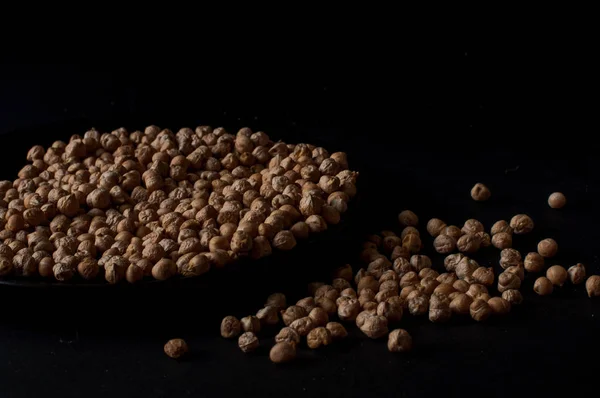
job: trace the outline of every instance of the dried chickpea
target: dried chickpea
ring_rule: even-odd
[[[443,254],[447,254],[451,253],[456,249],[457,243],[455,239],[451,235],[441,234],[435,238],[434,243],[434,248],[438,253]]]
[[[511,304],[505,299],[501,297],[494,297],[489,300],[488,299],[488,304],[491,309],[493,314],[500,315],[504,315],[510,312],[511,308]]]
[[[522,303],[523,299],[522,295],[519,290],[514,289],[510,289],[505,291],[502,293],[502,298],[509,302],[512,305],[518,305]]]
[[[600,296],[600,276],[596,275],[591,275],[587,280],[585,285],[587,293],[590,298]]]
[[[401,225],[405,227],[409,226],[416,227],[418,224],[419,219],[415,213],[409,210],[404,210],[398,215],[398,219]]]
[[[283,327],[280,331],[275,337],[276,343],[287,342],[295,346],[301,342],[301,338],[297,331],[290,327]]]
[[[446,227],[446,223],[439,219],[435,218],[434,218],[430,220],[429,220],[426,227],[427,230],[430,235],[435,238],[441,234]]]
[[[554,192],[549,196],[548,200],[548,204],[551,208],[556,209],[563,208],[566,204],[566,199],[565,195],[560,192]]]
[[[478,322],[487,320],[492,313],[492,309],[486,301],[481,299],[477,299],[470,305],[469,310],[472,318]]]
[[[479,236],[478,236],[473,233],[467,233],[459,238],[457,242],[457,247],[459,251],[467,253],[473,253],[479,250],[481,244],[481,240]]]
[[[535,281],[533,290],[539,295],[543,296],[551,294],[553,291],[553,284],[548,278],[544,277],[540,277]]]
[[[584,265],[580,263],[575,264],[577,265],[571,266],[568,270],[568,275],[571,282],[571,283],[576,284],[580,284],[584,282],[585,280],[586,274],[586,270]]]
[[[521,265],[522,258],[520,252],[514,249],[510,248],[506,248],[501,251],[501,256],[500,263],[501,267],[505,269],[511,266],[517,266]]]
[[[502,250],[503,249],[510,248],[512,245],[512,235],[506,232],[500,232],[498,233],[493,235],[491,241],[493,246],[497,248]]]
[[[491,194],[490,189],[489,191],[488,187],[481,183],[476,183],[471,190],[471,197],[476,201],[486,201],[490,198]]]
[[[558,286],[562,286],[566,281],[568,277],[567,270],[563,267],[559,265],[554,265],[547,269],[546,277],[551,281],[553,285]]]
[[[504,272],[499,275],[498,280],[498,291],[501,293],[507,290],[512,289],[519,289],[521,285],[521,280],[518,275],[508,272]]]
[[[338,340],[347,337],[348,333],[343,325],[337,322],[331,322],[327,323],[326,328],[330,333],[332,338],[332,340]]]
[[[528,216],[524,214],[518,214],[513,217],[510,222],[510,226],[515,234],[523,234],[531,232],[533,230],[534,226],[533,220]]]
[[[288,362],[292,360],[296,357],[296,345],[286,341],[282,341],[275,344],[271,349],[269,356],[271,361],[275,363],[283,363]]]
[[[504,220],[499,220],[493,225],[490,231],[491,235],[495,235],[499,233],[507,233],[512,235],[513,231],[508,222]]]
[[[297,331],[299,335],[303,337],[308,335],[308,333],[316,327],[316,326],[311,318],[307,316],[305,316],[294,321],[288,326]]]
[[[256,335],[252,332],[246,332],[239,336],[238,345],[242,352],[247,353],[253,352],[257,349],[259,345],[259,341]]]
[[[257,312],[256,317],[260,320],[262,325],[275,325],[279,322],[279,318],[278,313],[276,308],[271,306],[266,306]]]
[[[320,347],[329,345],[332,341],[332,337],[330,332],[327,328],[323,327],[317,327],[309,332],[307,336],[307,346],[312,349],[316,349]]]
[[[389,351],[394,353],[399,352],[401,353],[410,351],[412,348],[412,338],[406,330],[402,329],[396,329],[389,333],[387,346]]]
[[[402,246],[408,250],[409,252],[414,254],[419,252],[421,249],[422,243],[420,237],[414,234],[408,234],[410,235],[406,235],[404,239],[402,239]]]
[[[362,324],[359,328],[364,334],[373,339],[376,339],[381,337],[388,333],[388,323],[387,319],[383,316],[377,315],[368,315],[364,320]]]
[[[189,350],[187,343],[182,339],[172,339],[167,342],[164,347],[164,352],[170,357],[174,359],[179,359],[183,357],[188,354]]]
[[[473,301],[471,297],[464,293],[460,293],[451,301],[450,306],[451,311],[457,314],[461,315],[465,315],[469,314],[470,306]]]
[[[463,233],[462,233],[461,229],[454,225],[450,225],[450,226],[445,227],[443,231],[442,230],[441,235],[446,235],[451,237],[455,240],[457,240],[461,237]]]
[[[544,259],[539,253],[535,252],[531,252],[526,255],[524,262],[524,268],[529,272],[541,272],[544,267]]]
[[[555,240],[550,238],[548,238],[539,242],[537,247],[538,253],[542,256],[546,258],[554,257],[556,254],[558,250],[558,246]]]

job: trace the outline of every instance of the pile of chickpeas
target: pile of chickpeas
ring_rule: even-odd
[[[568,281],[575,285],[584,283],[589,297],[600,297],[600,276],[593,275],[586,279],[585,265],[578,263],[566,269],[560,265],[549,266],[545,263],[558,253],[558,243],[552,238],[541,239],[536,250],[524,256],[512,247],[513,235],[529,234],[534,228],[534,221],[527,214],[516,214],[510,221],[500,220],[493,224],[488,233],[481,222],[470,218],[461,227],[450,225],[435,217],[426,223],[426,231],[434,240],[433,249],[446,256],[443,262],[445,272],[440,273],[432,268],[432,260],[421,252],[424,247],[419,229],[419,218],[413,211],[405,210],[397,216],[402,229],[400,234],[387,230],[368,236],[360,254],[360,266],[353,268],[349,265],[336,269],[329,284],[319,282],[311,283],[308,288],[309,295],[290,306],[282,292],[270,296],[261,310],[240,320],[229,315],[221,322],[221,335],[226,338],[238,338],[238,345],[244,353],[252,352],[259,347],[258,333],[266,327],[285,325],[276,336],[270,352],[271,362],[280,363],[293,360],[304,339],[307,348],[316,349],[331,344],[347,336],[347,326],[353,324],[368,338],[377,339],[387,336],[389,352],[406,352],[412,350],[412,338],[408,331],[398,328],[404,316],[427,316],[429,321],[437,323],[446,322],[453,317],[469,317],[478,322],[482,322],[493,316],[504,316],[524,301],[520,289],[526,273],[546,273],[535,281],[533,289],[538,295],[548,295]],[[469,256],[490,245],[500,250],[499,264],[503,271],[496,275],[493,267],[482,266]],[[472,191],[473,200],[482,201],[490,198],[489,190],[482,184],[477,184]],[[551,208],[562,208],[566,202],[563,194],[553,193],[548,201]]]
[[[318,233],[339,222],[356,190],[357,173],[348,169],[347,155],[342,152],[330,153],[324,148],[308,144],[290,144],[272,141],[267,134],[243,128],[233,135],[224,129],[201,126],[195,129],[183,128],[176,133],[150,125],[143,131],[129,132],[123,128],[107,133],[89,129],[83,136],[73,135],[69,142],[56,141],[48,148],[34,146],[27,154],[28,164],[23,167],[14,181],[0,181],[0,277],[38,277],[62,282],[104,279],[110,283],[126,280],[133,283],[147,277],[165,280],[177,275],[198,276],[213,268],[223,267],[241,257],[256,259],[270,255],[273,250],[292,250],[299,240]]]

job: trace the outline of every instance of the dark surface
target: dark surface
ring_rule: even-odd
[[[583,135],[597,128],[597,122],[584,117],[591,106],[581,98],[594,87],[583,66],[577,75],[539,60],[539,65],[509,54],[494,55],[473,51],[460,51],[415,61],[426,66],[417,74],[396,71],[397,65],[385,61],[356,64],[280,65],[216,75],[179,65],[163,70],[149,66],[144,72],[128,67],[49,65],[3,65],[0,75],[0,133],[5,133],[1,169],[3,178],[11,178],[23,164],[27,147],[84,132],[89,126],[141,128],[150,123],[172,128],[202,124],[223,125],[231,131],[245,125],[291,142],[305,141],[348,152],[352,168],[359,168],[361,200],[347,231],[263,268],[232,271],[200,290],[192,283],[157,286],[121,286],[102,289],[36,289],[1,286],[2,316],[0,323],[0,395],[8,397],[53,396],[105,396],[152,397],[260,395],[318,396],[421,396],[432,394],[500,396],[530,394],[580,393],[596,384],[594,364],[599,354],[600,301],[586,298],[583,286],[558,289],[550,298],[534,297],[532,287],[535,276],[529,274],[521,288],[527,300],[507,317],[478,325],[468,319],[453,319],[449,324],[437,325],[407,316],[399,324],[413,335],[414,351],[407,355],[388,354],[384,340],[370,341],[350,326],[352,336],[345,342],[314,353],[303,347],[297,361],[287,366],[274,366],[267,358],[273,332],[264,334],[256,355],[242,355],[235,342],[219,338],[218,327],[223,315],[243,316],[257,311],[268,294],[281,289],[295,300],[303,297],[303,286],[333,265],[342,265],[357,249],[358,233],[397,227],[396,216],[401,209],[412,208],[424,223],[433,216],[457,225],[472,217],[481,220],[489,230],[493,222],[525,211],[537,222],[533,234],[515,237],[515,247],[525,253],[534,250],[537,240],[551,236],[559,242],[559,255],[551,263],[569,266],[579,261],[586,264],[589,273],[600,273],[597,255],[598,219],[594,206],[599,199],[597,147]],[[193,354],[183,363],[168,359],[161,350],[164,343],[175,336],[187,339]],[[472,202],[468,191],[478,180],[490,186],[493,198],[487,203]],[[569,203],[563,210],[552,210],[545,204],[549,193],[560,190],[566,194]],[[499,253],[489,248],[476,257],[483,264],[496,264]],[[441,267],[441,256],[432,255],[435,269]],[[425,238],[426,254],[431,254],[431,238]]]

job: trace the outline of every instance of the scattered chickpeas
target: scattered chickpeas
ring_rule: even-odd
[[[578,263],[575,265],[570,267],[567,272],[571,283],[576,284],[580,284],[584,282],[585,280],[586,274],[586,270],[584,265],[580,263]]]
[[[486,201],[490,198],[491,194],[490,190],[484,184],[478,183],[474,185],[474,186],[471,190],[471,197],[476,201]]]
[[[554,257],[556,254],[558,250],[558,245],[555,240],[550,238],[546,238],[538,243],[537,249],[539,254],[544,257],[547,258]]]
[[[164,347],[164,352],[170,357],[174,359],[179,359],[185,356],[189,352],[189,348],[186,342],[182,339],[176,338],[178,339],[172,339],[167,342]]]
[[[387,347],[390,352],[409,352],[412,348],[412,338],[406,330],[402,329],[395,329],[389,333]]]
[[[534,282],[534,286],[533,289],[537,294],[542,296],[549,295],[553,292],[553,283],[546,277],[540,277]]]
[[[563,208],[566,204],[566,198],[564,194],[560,192],[554,192],[549,196],[548,200],[548,204],[551,208],[556,209]]]
[[[568,277],[567,270],[563,267],[559,265],[556,265],[549,267],[546,273],[546,277],[551,281],[553,285],[558,286],[562,286],[566,281]]]

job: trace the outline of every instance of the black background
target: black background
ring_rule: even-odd
[[[88,127],[141,129],[150,123],[173,129],[200,124],[222,125],[233,132],[244,125],[290,142],[309,142],[348,152],[351,167],[360,170],[359,197],[343,225],[291,256],[279,256],[255,268],[249,264],[199,282],[112,288],[29,288],[0,286],[0,392],[7,397],[50,395],[74,396],[216,396],[282,394],[294,396],[417,396],[433,394],[502,396],[528,394],[579,393],[596,384],[594,367],[598,357],[599,301],[587,299],[583,287],[566,286],[545,299],[532,294],[533,275],[528,275],[522,288],[527,301],[505,318],[477,325],[469,319],[453,319],[449,324],[437,325],[407,316],[400,325],[413,335],[414,351],[407,355],[388,354],[384,340],[372,342],[354,330],[347,342],[314,353],[303,348],[296,363],[277,367],[267,360],[272,333],[265,333],[257,354],[244,356],[234,343],[218,336],[219,320],[227,313],[242,317],[258,309],[268,294],[280,290],[299,300],[306,282],[324,278],[330,268],[353,260],[361,234],[397,227],[396,214],[404,208],[414,209],[424,223],[433,216],[459,226],[466,218],[479,218],[488,228],[496,221],[526,211],[537,223],[532,235],[515,237],[515,247],[523,253],[534,250],[537,240],[551,236],[559,242],[559,255],[551,262],[568,266],[582,261],[591,273],[600,273],[597,255],[598,218],[593,205],[598,201],[597,121],[595,117],[597,80],[591,55],[573,50],[528,51],[526,55],[509,50],[465,48],[413,52],[400,48],[372,48],[366,52],[344,51],[332,45],[309,56],[291,53],[266,59],[250,52],[233,59],[209,58],[149,59],[139,64],[122,59],[107,63],[61,64],[3,63],[0,70],[0,131],[2,135],[2,178],[15,178],[29,146],[84,132]],[[161,350],[165,340],[183,336],[192,348],[192,356],[182,363],[168,359]],[[494,193],[489,203],[474,203],[469,196],[470,186],[479,181],[486,183]],[[545,202],[552,191],[564,191],[569,201],[564,210],[551,210]],[[497,266],[499,252],[488,248],[477,259]],[[431,239],[424,240],[438,270],[442,257],[431,254]]]

